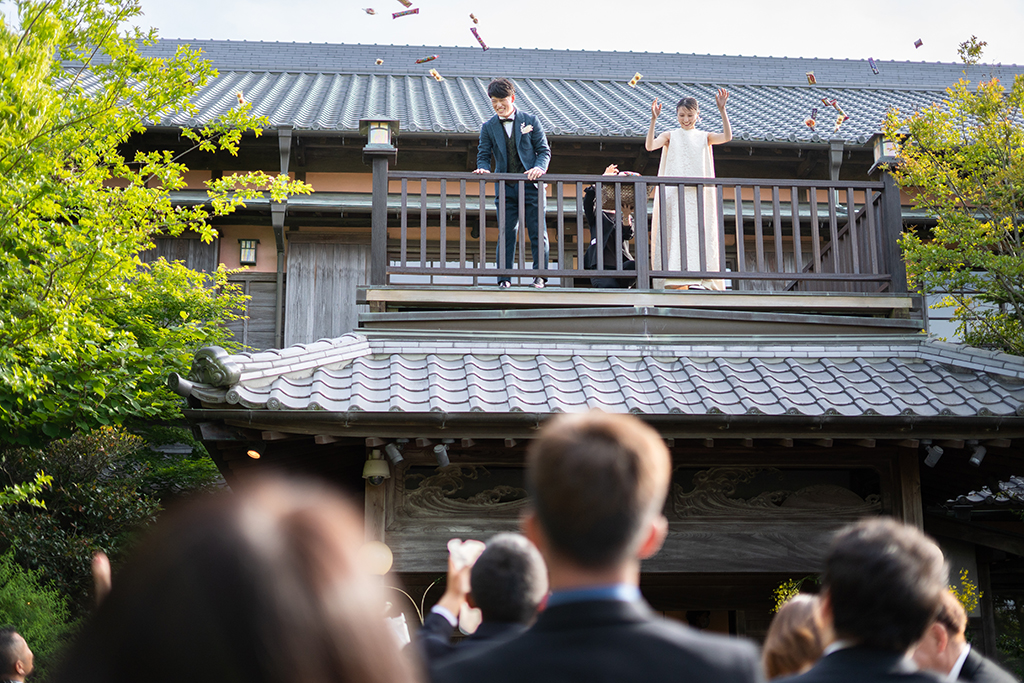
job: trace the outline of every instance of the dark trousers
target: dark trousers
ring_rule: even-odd
[[[539,271],[548,267],[549,249],[546,223],[542,232],[538,236],[538,190],[535,184],[526,181],[524,188],[524,199],[525,221],[530,242],[534,269]],[[499,242],[497,262],[499,266],[509,269],[513,268],[518,238],[519,216],[519,192],[518,183],[505,183],[505,234],[503,247]],[[500,190],[496,189],[495,203],[500,212],[500,200],[497,195]],[[510,276],[499,276],[498,281],[510,281]],[[544,241],[542,250],[538,249],[538,237]],[[542,273],[537,273],[536,277],[542,277]]]

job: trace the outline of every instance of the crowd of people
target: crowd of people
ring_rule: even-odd
[[[549,248],[546,226],[540,224],[537,180],[547,172],[552,153],[538,116],[518,109],[514,82],[500,77],[489,84],[487,91],[495,114],[482,125],[479,138],[476,173],[517,173],[526,176],[522,189],[517,182],[506,181],[495,193],[495,204],[504,217],[504,234],[497,251],[497,267],[513,269],[520,217],[525,223],[530,241],[535,288],[544,288],[547,280],[541,272],[548,268]],[[721,271],[715,190],[707,186],[699,202],[696,187],[680,187],[669,184],[655,194],[651,240],[651,269],[658,271]],[[731,141],[732,133],[726,106],[729,95],[725,89],[719,89],[714,100],[724,127],[721,133],[705,132],[696,127],[700,119],[700,104],[694,97],[684,97],[675,105],[678,128],[656,135],[655,126],[663,108],[656,97],[651,105],[651,120],[645,143],[647,151],[662,150],[658,176],[701,178],[716,177],[711,146]],[[634,191],[632,185],[622,184],[619,200],[620,216],[616,216],[613,185],[609,185],[598,199],[592,187],[584,197],[584,212],[592,239],[583,263],[584,269],[635,270],[635,260],[629,251],[628,242],[633,236]],[[660,279],[656,284],[667,289],[724,289],[724,279],[673,277]],[[636,278],[598,277],[591,279],[592,286],[602,288],[629,288]],[[611,166],[606,170],[605,175],[638,175]],[[499,288],[511,287],[510,275],[498,276]],[[480,237],[478,225],[471,229],[472,238]],[[594,208],[597,201],[601,201],[601,220]],[[525,216],[519,216],[521,201]],[[616,228],[617,219],[622,229],[621,234]],[[622,266],[617,263],[621,251]]]
[[[795,597],[778,612],[760,652],[751,640],[704,632],[656,614],[639,593],[640,562],[658,552],[669,530],[662,511],[670,484],[671,460],[662,438],[638,418],[594,412],[551,419],[527,450],[526,479],[532,502],[519,534],[495,535],[471,567],[450,562],[446,591],[404,652],[386,623],[383,584],[362,565],[363,523],[353,506],[338,493],[320,484],[286,479],[254,479],[230,493],[194,503],[166,516],[117,572],[93,616],[55,669],[54,682],[112,683],[189,681],[416,683],[685,680],[721,683],[759,683],[769,678],[802,683],[934,683],[940,679],[1011,683],[1013,676],[975,651],[965,640],[966,614],[947,586],[947,567],[940,548],[919,530],[887,518],[867,519],[839,531],[826,555],[820,593]],[[0,666],[5,680],[24,681],[34,668],[30,645],[12,628],[0,629]],[[458,615],[465,605],[481,609],[483,622],[471,637],[452,642]]]

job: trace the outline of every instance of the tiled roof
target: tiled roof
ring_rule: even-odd
[[[659,131],[675,126],[670,106],[683,95],[695,95],[702,104],[703,127],[714,131],[722,126],[712,98],[718,85],[730,88],[730,117],[737,140],[820,142],[833,136],[834,110],[821,106],[821,97],[836,98],[850,118],[835,136],[860,145],[879,129],[880,119],[890,106],[910,111],[940,100],[943,89],[965,75],[963,64],[876,61],[880,74],[874,75],[867,61],[618,52],[461,48],[430,46],[359,45],[163,40],[143,53],[166,58],[183,42],[201,49],[219,70],[219,77],[202,89],[196,101],[200,109],[198,122],[172,113],[157,124],[172,126],[190,125],[216,117],[236,105],[236,92],[243,91],[257,114],[267,116],[272,126],[293,125],[297,130],[357,132],[359,118],[383,116],[399,119],[404,132],[475,134],[482,122],[492,115],[484,88],[493,76],[511,76],[517,83],[517,101],[523,109],[539,116],[546,131],[555,136],[643,137],[647,130],[651,99],[656,96],[670,105],[659,121]],[[1009,82],[1023,67],[979,64],[966,70],[972,82],[994,75]],[[814,133],[802,123],[815,105],[819,108],[818,133]],[[626,85],[636,71],[644,75],[637,88]],[[438,83],[427,73],[435,67],[447,80]],[[417,66],[415,59],[437,54],[439,59]],[[818,85],[808,86],[805,72],[814,71]]]
[[[985,505],[1006,506],[1013,505],[1019,508],[1024,502],[1024,477],[1018,476],[1012,476],[1006,481],[998,482],[999,492],[993,493],[988,486],[969,493],[949,502],[958,505],[981,506]]]
[[[948,416],[1024,416],[1024,359],[920,338],[904,337],[856,341],[787,342],[601,343],[557,338],[530,340],[454,337],[446,339],[376,333],[371,336],[356,334],[278,350],[228,356],[236,381],[229,386],[193,385],[191,394],[209,404],[233,404],[253,409],[426,413],[548,413],[585,411],[592,408],[652,415]]]

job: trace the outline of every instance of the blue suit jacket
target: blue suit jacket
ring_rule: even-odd
[[[522,165],[527,170],[537,167],[547,170],[551,155],[550,147],[537,117],[517,109],[513,126],[513,133]],[[493,171],[497,173],[506,173],[508,168],[507,149],[507,138],[499,116],[495,115],[481,126],[478,149],[477,168],[491,170],[491,161],[493,155],[494,165]],[[532,126],[532,130],[523,135],[522,128]]]

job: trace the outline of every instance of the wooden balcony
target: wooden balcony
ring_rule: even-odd
[[[385,208],[374,223],[369,286],[360,288],[359,302],[370,306],[371,313],[360,316],[363,326],[412,327],[430,318],[430,311],[475,311],[467,316],[481,322],[490,310],[506,311],[499,316],[509,321],[511,309],[524,325],[566,316],[566,309],[698,309],[705,325],[714,311],[755,324],[779,322],[793,316],[835,322],[840,318],[877,319],[869,325],[878,331],[920,330],[924,311],[909,293],[897,243],[902,224],[898,190],[889,178],[879,182],[721,178],[669,178],[642,176],[545,175],[540,182],[539,225],[546,225],[550,243],[549,268],[533,271],[526,231],[519,229],[514,268],[497,268],[496,248],[504,241],[506,182],[517,183],[522,217],[523,175],[390,171],[373,200]],[[649,197],[635,209],[635,235],[627,244],[636,261],[636,270],[624,270],[621,252],[612,264],[599,255],[597,269],[583,269],[583,256],[592,236],[584,219],[583,192],[593,184],[599,197],[604,186],[614,186],[617,239],[623,231],[622,186],[632,185],[636,197]],[[700,244],[687,244],[685,228],[679,228],[683,253],[696,248],[703,270],[683,272],[670,270],[666,261],[650,262],[651,231],[660,230],[663,244],[669,228],[664,211],[658,225],[650,225],[654,194],[672,187],[697,189]],[[724,278],[727,291],[672,291],[656,288],[661,278]],[[717,230],[721,271],[706,269],[703,234]],[[593,277],[627,278],[635,283],[630,289],[596,289],[589,286]],[[703,189],[712,188],[717,207],[717,225],[704,225]],[[514,285],[529,284],[537,275],[549,278],[546,289],[517,286],[502,290],[496,287],[499,275],[511,278]],[[862,320],[849,329],[864,331]],[[600,225],[596,240],[605,239]],[[713,329],[733,329],[719,324]]]

